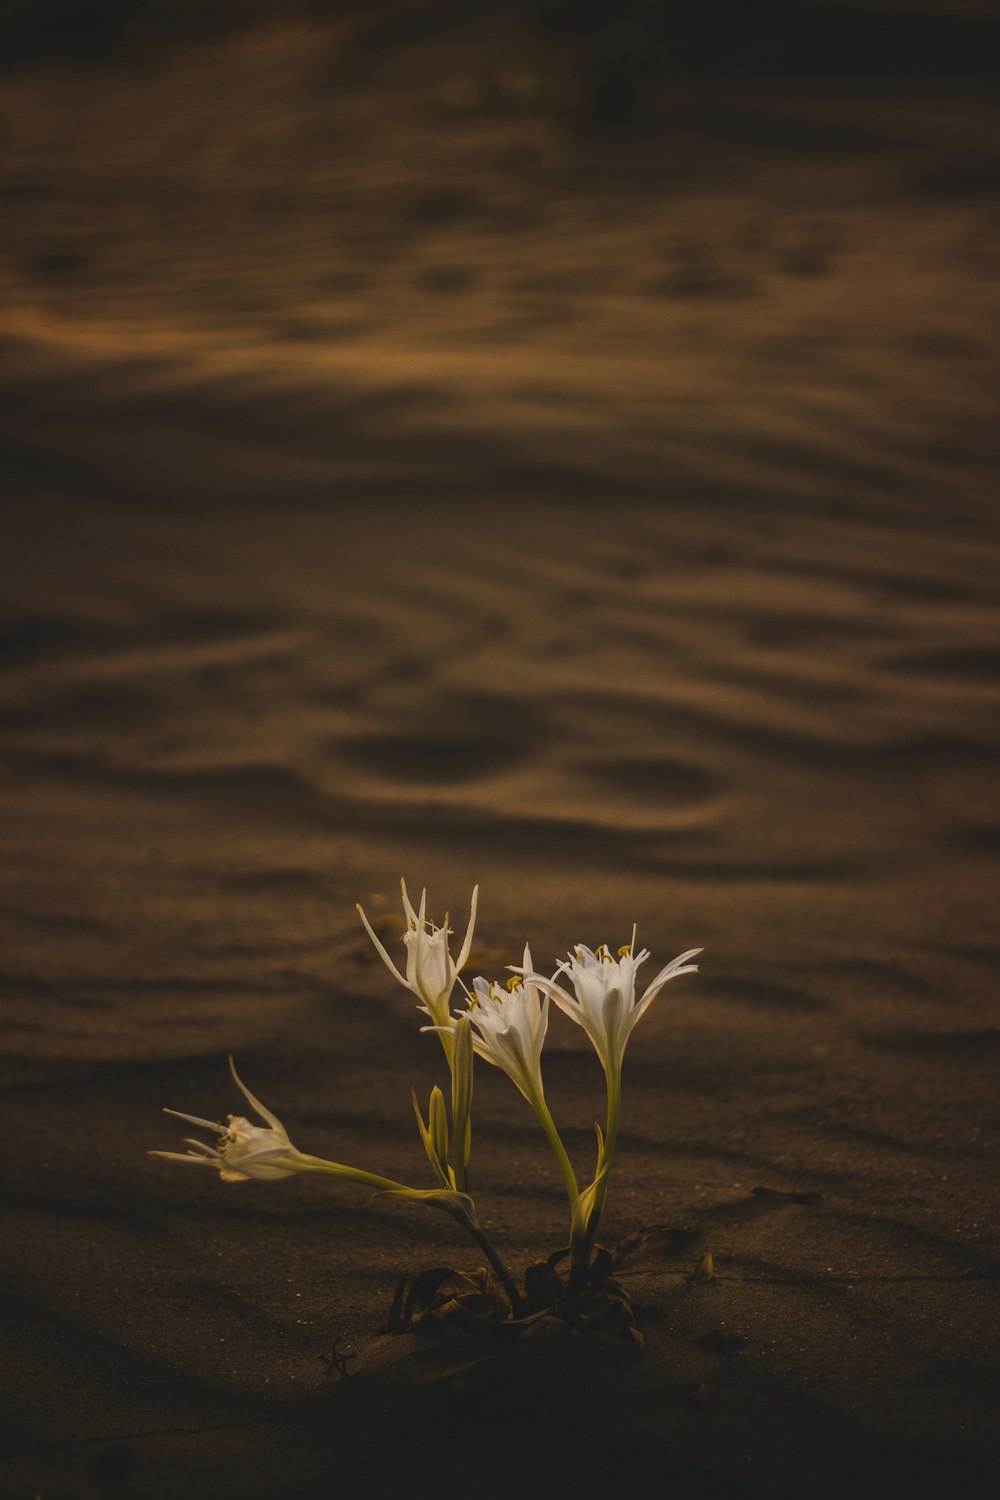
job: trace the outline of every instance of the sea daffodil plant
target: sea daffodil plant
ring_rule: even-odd
[[[536,971],[528,944],[505,986],[477,975],[467,988],[460,975],[470,957],[477,910],[478,886],[472,892],[468,927],[456,958],[450,952],[447,916],[440,928],[428,919],[426,890],[415,910],[403,884],[405,971],[398,967],[359,905],[358,910],[375,948],[396,980],[416,997],[431,1023],[421,1029],[439,1035],[450,1075],[450,1101],[439,1086],[432,1087],[425,1118],[414,1090],[413,1105],[420,1137],[435,1180],[433,1187],[414,1187],[371,1172],[301,1152],[292,1142],[282,1122],[242,1082],[231,1059],[232,1078],[263,1124],[230,1114],[227,1124],[173,1110],[166,1111],[216,1136],[214,1145],[187,1137],[188,1152],[153,1151],[156,1157],[215,1168],[224,1182],[267,1181],[303,1173],[324,1174],[360,1184],[384,1195],[444,1209],[469,1233],[483,1252],[516,1320],[527,1311],[514,1277],[483,1228],[468,1190],[474,1063],[476,1055],[507,1075],[536,1115],[558,1165],[570,1204],[569,1257],[578,1285],[607,1252],[595,1249],[617,1147],[625,1050],[637,1024],[669,980],[696,971],[697,948],[688,950],[662,968],[637,1000],[636,971],[651,955],[635,951],[635,936],[613,956],[606,944],[593,949],[578,944],[549,977]],[[550,1002],[583,1029],[596,1051],[605,1077],[607,1114],[604,1130],[597,1124],[597,1155],[593,1178],[582,1190],[546,1101],[542,1075],[542,1054],[549,1027]],[[550,1261],[544,1276],[535,1275],[532,1284],[553,1284]],[[460,988],[460,1009],[453,1009],[456,986]]]
[[[571,1236],[574,1263],[587,1263],[594,1245],[604,1207],[608,1178],[615,1157],[620,1118],[622,1071],[625,1049],[633,1030],[666,983],[678,976],[697,971],[697,965],[688,962],[700,954],[701,948],[686,951],[661,969],[637,1002],[635,995],[636,970],[650,955],[647,949],[635,955],[635,929],[630,942],[619,949],[616,961],[605,944],[594,951],[580,944],[557,967],[557,975],[565,975],[574,987],[572,996],[564,987],[540,975],[526,975],[585,1031],[596,1051],[605,1074],[607,1097],[607,1124],[603,1134],[598,1126],[598,1160],[594,1181],[575,1204]]]

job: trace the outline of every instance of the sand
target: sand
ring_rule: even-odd
[[[998,718],[996,115],[958,38],[931,94],[917,68],[857,81],[670,76],[613,129],[572,87],[583,41],[535,52],[521,12],[383,28],[276,22],[95,65],[45,58],[0,79],[3,495],[0,715],[4,1383],[0,1495],[148,1500],[491,1494],[989,1500],[1000,1491],[996,1269]],[[227,1053],[304,1150],[426,1182],[408,1096],[443,1080],[440,1049],[374,955],[353,908],[394,913],[400,874],[462,927],[473,883],[482,889],[473,971],[499,975],[527,940],[546,970],[574,943],[642,941],[657,962],[702,945],[701,973],[664,990],[633,1038],[607,1239],[653,1224],[676,1229],[628,1273],[648,1344],[639,1363],[583,1348],[475,1363],[460,1340],[439,1348],[383,1331],[397,1279],[433,1265],[478,1265],[448,1218],[323,1181],[233,1185],[147,1157],[180,1141],[163,1105],[210,1117],[238,1109]],[[508,1081],[478,1070],[473,1182],[483,1222],[518,1267],[565,1241],[562,1189],[538,1129]],[[600,1073],[583,1035],[555,1016],[545,1054],[551,1104],[582,1176],[603,1107]],[[335,1339],[353,1379],[326,1372]],[[708,1249],[715,1279],[690,1279]]]

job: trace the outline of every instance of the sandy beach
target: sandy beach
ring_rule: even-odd
[[[562,7],[273,7],[196,34],[139,32],[109,18],[95,50],[0,15],[12,54],[0,78],[0,827],[4,1338],[0,1494],[6,1500],[318,1500],[328,1497],[671,1495],[681,1500],[987,1500],[1000,1493],[997,1169],[1000,546],[997,509],[1000,134],[982,63],[999,38],[986,8],[815,6],[813,21],[746,31],[718,4],[719,38],[653,28],[643,5],[569,25]],[[408,1096],[444,1082],[441,1050],[361,929],[358,900],[393,943],[400,875],[462,932],[473,884],[481,886],[472,974],[501,978],[526,941],[547,973],[574,944],[626,944],[635,924],[654,968],[697,946],[702,970],[663,991],[629,1045],[621,1142],[604,1237],[667,1225],[626,1274],[647,1343],[644,1358],[526,1350],[478,1364],[463,1348],[384,1331],[396,1281],[430,1267],[481,1264],[447,1217],[328,1181],[227,1184],[145,1154],[183,1148],[164,1106],[212,1118],[241,1109],[227,1055],[305,1150],[430,1186]],[[482,1221],[517,1268],[566,1242],[565,1199],[542,1135],[507,1078],[477,1067],[472,1179]],[[591,1162],[603,1080],[587,1039],[560,1014],[552,1019],[544,1067],[553,1112],[581,1174]],[[345,1379],[323,1357],[349,1352]]]

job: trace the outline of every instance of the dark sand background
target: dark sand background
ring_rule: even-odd
[[[512,1494],[993,1500],[1000,1491],[996,1288],[998,568],[996,509],[1000,138],[989,88],[998,40],[989,5],[725,5],[256,7],[0,6],[0,423],[3,505],[0,713],[4,1378],[1,1495],[53,1500]],[[144,1155],[179,1142],[162,1104],[210,1116],[240,1107],[224,1066],[229,1051],[302,1148],[424,1181],[407,1094],[441,1079],[438,1049],[369,949],[353,907],[394,912],[399,874],[456,915],[481,883],[480,965],[497,973],[527,938],[544,966],[575,942],[626,942],[635,921],[655,964],[700,943],[703,971],[663,993],[634,1039],[608,1236],[656,1223],[688,1230],[639,1263],[630,1285],[648,1311],[646,1362],[437,1380],[440,1365],[381,1333],[397,1276],[439,1263],[476,1265],[448,1220],[317,1181],[229,1186]],[[506,1079],[480,1068],[474,1166],[481,1215],[518,1265],[564,1236],[560,1187],[540,1136]],[[556,1016],[546,1056],[551,1101],[582,1174],[590,1161],[601,1081],[583,1036]],[[339,1337],[357,1356],[350,1384],[327,1376],[319,1356]],[[705,1248],[715,1254],[715,1281],[686,1280]]]

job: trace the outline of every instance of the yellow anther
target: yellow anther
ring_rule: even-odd
[[[506,988],[510,993],[514,993],[521,987],[522,981],[520,976],[516,975],[512,975],[506,982]]]
[[[633,950],[633,944],[628,943],[621,946],[618,951],[619,958],[624,958],[631,955]]]

